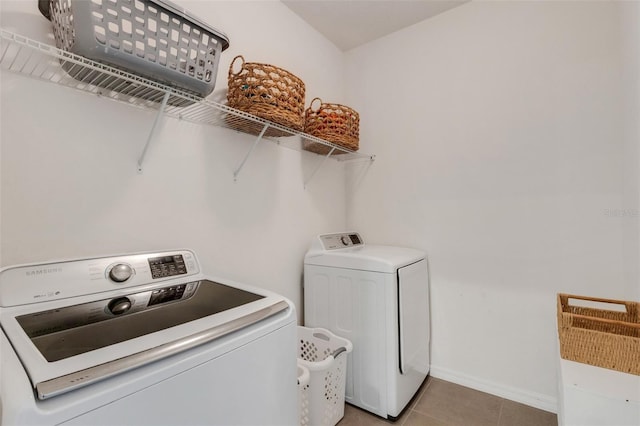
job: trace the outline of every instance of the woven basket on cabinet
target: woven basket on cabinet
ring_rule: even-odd
[[[640,375],[640,303],[636,302],[588,297],[564,294],[558,294],[557,303],[558,327],[561,358],[636,375]],[[569,299],[575,299],[624,306],[624,312],[619,311],[571,305]]]
[[[305,99],[305,84],[300,78],[285,70],[273,65],[261,63],[245,62],[243,56],[239,55],[234,58],[229,68],[227,102],[230,107],[237,109],[300,132],[304,126],[304,120],[303,116]],[[246,121],[241,123],[235,120],[227,120],[230,126],[242,131],[253,134],[259,134],[263,127],[261,124]],[[290,134],[271,127],[265,132],[265,136],[290,136]],[[235,73],[234,65],[239,58],[242,62],[241,69]]]
[[[304,132],[308,134],[338,145],[356,152],[359,148],[359,114],[353,109],[343,105],[331,103],[323,103],[320,98],[314,98],[305,112],[305,123]],[[304,149],[310,151],[320,154],[328,154],[331,149],[329,146],[310,141],[304,141]],[[316,109],[312,109],[315,101],[320,101],[320,106]],[[342,154],[346,151],[334,150],[333,154]]]

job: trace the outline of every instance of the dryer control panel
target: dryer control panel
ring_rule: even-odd
[[[362,239],[358,233],[337,233],[335,234],[330,234],[320,235],[319,237],[325,251],[326,250],[340,249],[344,248],[365,245]]]

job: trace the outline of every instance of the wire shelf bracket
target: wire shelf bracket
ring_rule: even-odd
[[[241,162],[233,174],[234,178],[234,181],[237,181],[239,175],[246,162],[254,150],[257,145],[263,137],[266,131],[269,127],[269,124],[264,124],[264,126]]]
[[[332,155],[335,150],[335,147],[332,147],[328,154],[325,155],[318,163],[316,167],[311,173],[304,183],[304,189],[306,189],[308,185],[313,178],[317,172],[324,164],[328,158]]]
[[[162,117],[170,95],[170,92],[167,91],[164,96],[162,103],[156,115],[155,119],[148,137],[137,163],[138,167],[138,173],[142,173],[143,169],[142,164],[143,166],[144,159],[149,147],[150,143],[154,140],[157,129]]]

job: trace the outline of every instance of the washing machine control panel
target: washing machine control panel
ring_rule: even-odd
[[[320,235],[320,240],[325,250],[331,250],[364,245],[364,243],[362,239],[358,233],[339,233],[333,234]]]

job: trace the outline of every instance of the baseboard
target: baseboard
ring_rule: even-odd
[[[431,365],[429,374],[433,377],[474,389],[540,409],[548,412],[557,413],[557,399],[550,396],[527,391],[459,373],[448,369]]]

